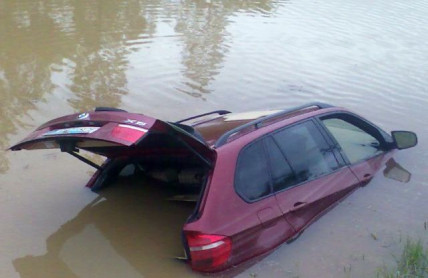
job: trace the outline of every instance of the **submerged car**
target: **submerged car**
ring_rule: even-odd
[[[181,237],[186,259],[195,271],[214,272],[224,270],[272,250],[281,244],[292,240],[302,232],[307,226],[339,201],[359,187],[367,184],[396,149],[410,148],[418,144],[415,133],[404,131],[393,131],[391,135],[365,119],[345,109],[321,103],[311,103],[299,107],[283,110],[237,113],[221,110],[195,116],[176,122],[167,122],[141,114],[136,114],[113,108],[98,108],[94,111],[61,117],[45,123],[18,144],[12,146],[10,150],[59,149],[70,154],[95,167],[97,171],[86,185],[94,190],[100,190],[124,172],[141,172],[166,184],[173,184],[180,194],[171,196],[171,201],[194,201],[194,209],[183,225]],[[83,150],[107,157],[101,166],[80,155],[78,150]]]

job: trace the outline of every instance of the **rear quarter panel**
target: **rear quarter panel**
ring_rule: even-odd
[[[211,182],[207,188],[207,193],[203,208],[203,212],[200,219],[192,223],[186,224],[184,230],[198,231],[202,233],[224,235],[232,238],[232,251],[231,256],[226,267],[232,265],[236,264],[268,251],[279,245],[294,234],[294,229],[288,224],[283,216],[274,196],[268,197],[253,203],[247,203],[236,194],[234,187],[234,177],[237,158],[241,147],[234,143],[226,145],[217,155],[216,165]]]

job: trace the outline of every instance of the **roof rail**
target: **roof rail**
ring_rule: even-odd
[[[128,112],[125,110],[112,107],[96,107],[94,111],[97,112],[107,111],[110,112]]]
[[[314,103],[310,103],[292,108],[286,109],[273,114],[269,115],[263,117],[252,121],[237,127],[225,133],[218,139],[214,145],[215,149],[227,143],[228,138],[232,135],[246,128],[253,126],[257,129],[261,127],[261,125],[264,121],[295,112],[305,109],[313,107],[318,107],[319,109],[323,109],[333,107],[332,105],[324,103],[316,102],[312,102]]]
[[[181,123],[190,120],[205,116],[213,114],[217,114],[222,115],[227,114],[232,112],[225,110],[216,110],[211,112],[205,113],[198,115],[183,119],[176,122],[174,123]]]

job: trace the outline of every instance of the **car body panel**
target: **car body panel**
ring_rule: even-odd
[[[142,114],[114,111],[116,112],[88,112],[61,117],[46,123],[38,128],[21,141],[9,149],[13,150],[28,149],[26,150],[60,148],[62,144],[72,144],[72,149],[74,148],[87,150],[110,158],[120,156],[136,154],[143,149],[146,141],[144,139],[152,135],[164,135],[173,138],[181,144],[189,146],[195,152],[211,162],[214,162],[215,151],[198,138],[177,126]],[[62,130],[98,128],[94,131],[89,133],[58,133]],[[118,128],[126,128],[133,132],[139,132],[136,137],[127,137],[121,133],[122,131],[117,132]]]
[[[265,252],[277,246],[293,235],[295,231],[283,216],[274,196],[269,197],[254,203],[247,203],[237,195],[234,189],[234,172],[229,170],[235,167],[240,149],[233,142],[225,146],[218,154],[213,174],[211,183],[207,184],[206,197],[203,207],[203,212],[201,218],[193,222],[186,223],[183,228],[184,231],[195,231],[205,233],[219,234],[231,237],[233,246],[232,253],[228,263],[225,267],[238,263]],[[225,221],[225,219],[233,219],[233,221]]]
[[[298,185],[280,192],[276,193],[276,198],[283,213],[288,222],[293,226],[296,231],[300,231],[314,218],[349,192],[358,187],[359,181],[348,167],[343,167],[335,172],[311,181],[305,182],[304,184]]]
[[[101,141],[109,141],[115,144],[120,145],[129,146],[135,143],[111,137],[111,132],[115,124],[124,124],[146,129],[152,128],[155,123],[156,119],[142,115],[124,112],[88,112],[86,113],[79,113],[61,117],[50,121],[42,125],[17,144],[11,147],[12,150],[24,149],[29,148],[32,143],[54,141],[54,138],[71,138]],[[73,128],[74,127],[103,127],[92,133],[86,134],[63,134],[56,136],[44,136],[45,134],[54,130],[69,128]]]
[[[360,185],[363,186],[367,185],[379,170],[382,166],[384,166],[386,161],[392,156],[393,152],[385,152],[374,157],[367,159],[369,160],[362,161],[354,165],[350,165],[350,168],[355,175],[359,180],[360,181]]]

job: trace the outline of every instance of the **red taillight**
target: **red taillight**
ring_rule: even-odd
[[[147,131],[146,129],[141,128],[128,125],[119,124],[118,126],[114,127],[111,133],[113,137],[134,143],[135,142],[144,135]]]
[[[193,232],[186,232],[186,237],[190,252],[191,261],[191,265],[193,269],[201,271],[211,271],[220,270],[222,265],[226,263],[229,258],[231,251],[232,247],[232,243],[229,237],[218,235],[210,235]]]

